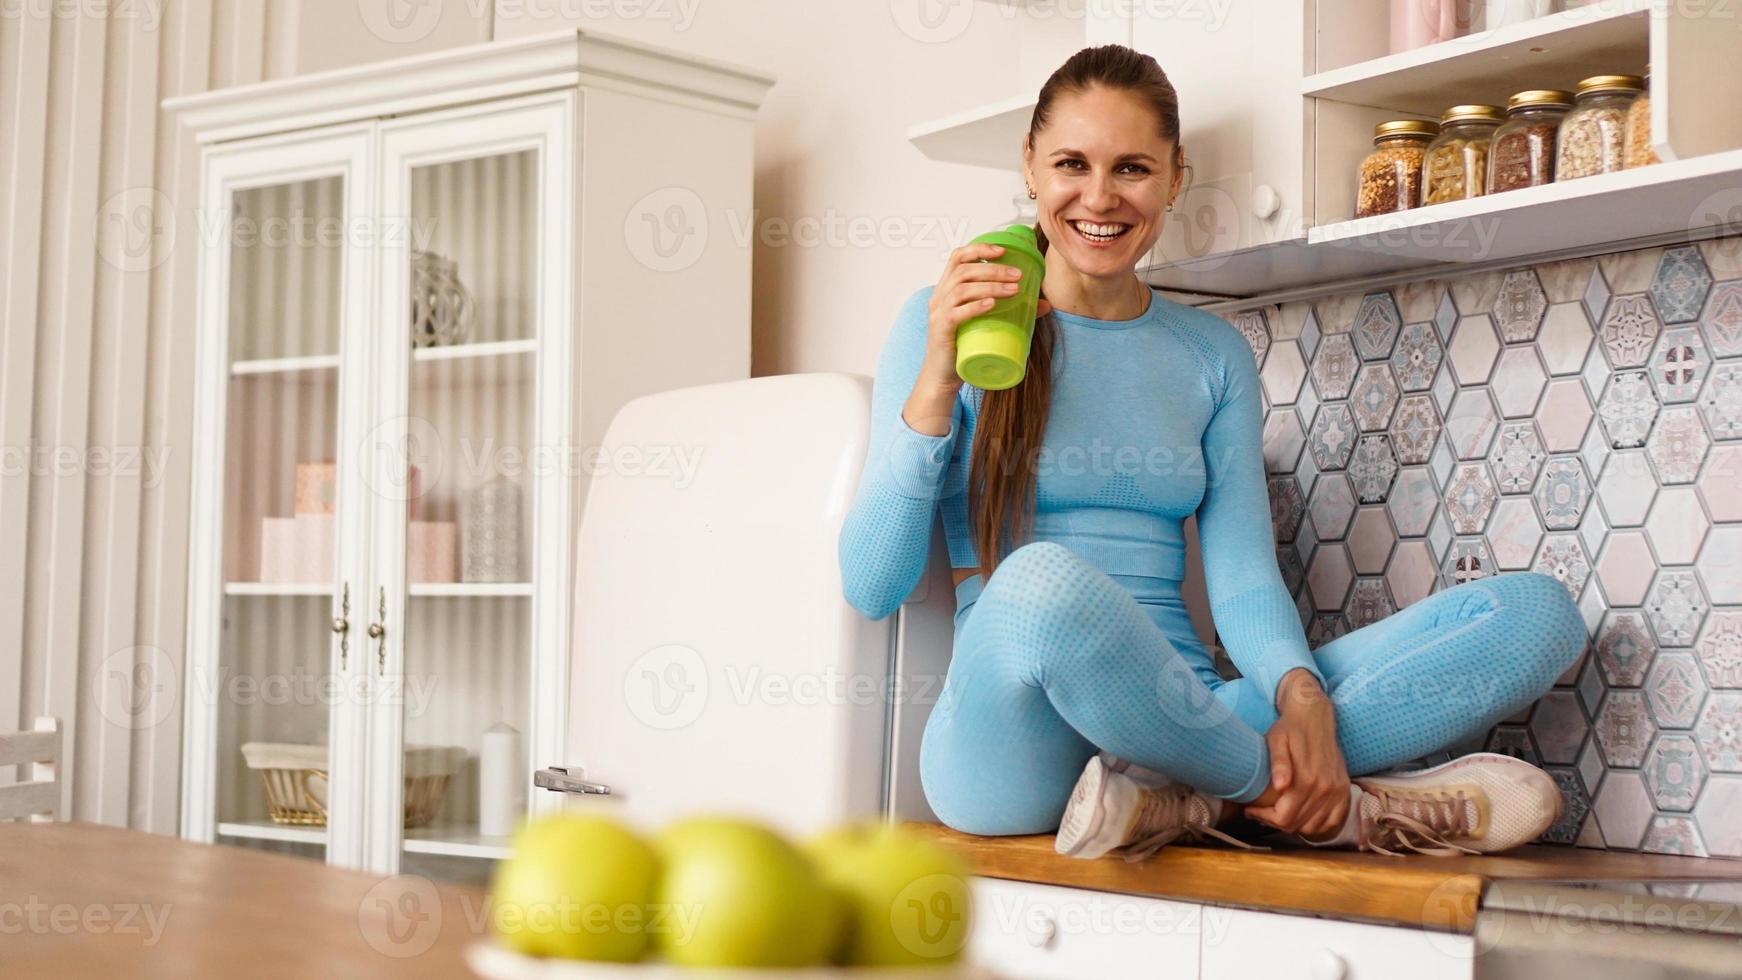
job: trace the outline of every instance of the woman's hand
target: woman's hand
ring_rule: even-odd
[[[1298,668],[1286,675],[1278,689],[1280,716],[1265,735],[1271,760],[1271,785],[1279,795],[1267,806],[1248,806],[1246,815],[1286,832],[1295,832],[1311,838],[1329,836],[1344,824],[1350,803],[1349,775],[1337,741],[1334,706],[1314,676]]]
[[[970,243],[951,252],[942,276],[930,296],[927,348],[916,386],[955,392],[963,383],[955,370],[957,330],[962,323],[991,309],[996,301],[1017,294],[1021,270],[991,260],[1003,255],[1004,247],[983,243]],[[1037,316],[1045,315],[1052,307],[1042,298],[1037,309]]]

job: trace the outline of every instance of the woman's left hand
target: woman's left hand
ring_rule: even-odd
[[[1316,838],[1332,834],[1344,824],[1350,803],[1349,775],[1337,741],[1335,708],[1315,677],[1302,669],[1287,674],[1279,688],[1280,715],[1266,735],[1271,762],[1271,785],[1280,795],[1267,806],[1247,806],[1246,815],[1281,830]]]

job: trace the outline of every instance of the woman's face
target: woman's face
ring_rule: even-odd
[[[1181,175],[1175,165],[1175,143],[1162,137],[1154,110],[1132,93],[1097,86],[1056,98],[1047,124],[1025,155],[1025,176],[1036,193],[1039,223],[1049,239],[1049,254],[1058,253],[1075,270],[1088,277],[1128,276],[1149,253],[1161,233],[1168,205],[1178,190]]]

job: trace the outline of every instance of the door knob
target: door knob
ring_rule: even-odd
[[[1269,185],[1260,185],[1254,190],[1253,199],[1253,212],[1259,219],[1268,219],[1277,213],[1281,207],[1281,198],[1277,191]]]
[[[331,631],[340,636],[341,662],[341,670],[345,669],[348,662],[348,635],[349,595],[348,582],[343,586],[342,593],[340,615],[334,618],[331,625]]]
[[[614,795],[610,786],[582,778],[583,770],[560,766],[552,766],[535,771],[534,786],[555,792],[585,795]]]

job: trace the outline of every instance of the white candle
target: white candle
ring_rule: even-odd
[[[487,836],[506,836],[514,832],[523,812],[521,797],[525,775],[520,757],[518,730],[500,721],[484,732],[481,740],[479,790],[480,834]]]

